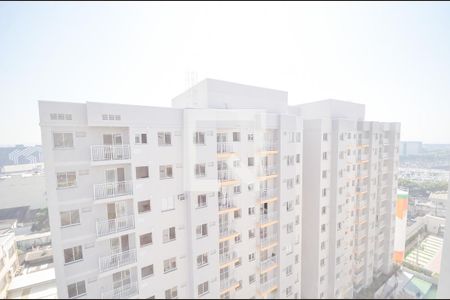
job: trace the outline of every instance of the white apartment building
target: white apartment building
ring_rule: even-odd
[[[17,253],[15,245],[15,235],[13,229],[5,228],[1,229],[0,236],[0,298],[6,299],[8,287],[9,287],[17,269],[19,265]]]
[[[370,285],[375,277],[392,270],[393,246],[399,148],[400,123],[384,123],[364,121],[364,105],[334,100],[327,100],[292,107],[291,111],[304,119],[303,193],[302,238],[302,298],[351,298],[361,289]]]
[[[300,117],[289,112],[286,92],[207,79],[172,100],[173,108],[150,107],[89,102],[85,104],[40,101],[39,105],[41,130],[45,161],[47,193],[57,286],[59,298],[297,298],[301,296],[301,248],[302,204],[303,124]]]

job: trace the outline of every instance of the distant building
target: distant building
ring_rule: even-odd
[[[8,147],[0,147],[0,167],[7,165],[29,164],[38,163],[43,161],[42,156],[42,147],[39,145],[31,146],[19,145]]]
[[[400,156],[417,155],[421,153],[422,151],[422,142],[414,141],[407,141],[403,142],[400,142]]]
[[[450,240],[450,230],[446,230],[444,238],[444,243],[441,262],[441,268],[442,272],[440,274],[440,279],[438,289],[438,298],[450,298]],[[450,210],[447,210],[446,223],[446,229],[450,228]],[[450,197],[449,195],[448,201],[450,201]],[[450,192],[447,194],[450,195]]]
[[[14,231],[10,228],[0,229],[0,298],[4,299],[6,298],[7,290],[12,280],[18,267],[18,258],[16,249],[15,244],[15,236]]]
[[[47,269],[38,271],[30,273],[15,277],[12,281],[7,295],[7,299],[22,299],[26,298],[31,299],[57,299],[57,289],[56,285],[55,272],[54,268],[49,268]]]

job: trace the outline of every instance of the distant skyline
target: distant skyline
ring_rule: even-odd
[[[45,2],[39,3],[1,2],[0,7],[0,99],[2,106],[0,112],[0,145],[29,144],[41,144],[38,120],[38,100],[82,102],[90,101],[170,107],[172,98],[187,89],[186,74],[195,72],[199,82],[206,77],[288,91],[290,105],[332,98],[366,104],[366,120],[402,122],[401,141],[415,140],[427,143],[450,143],[450,3],[431,2],[353,3],[145,3],[57,3]]]

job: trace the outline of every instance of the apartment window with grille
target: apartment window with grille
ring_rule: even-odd
[[[68,285],[67,287],[68,293],[68,298],[72,298],[79,297],[85,294],[86,294],[85,280]]]
[[[166,198],[162,198],[161,201],[161,211],[163,212],[170,211],[175,209],[175,201],[174,197],[168,197]]]
[[[249,184],[248,187],[248,191],[253,191],[254,187],[254,184]]]
[[[174,299],[178,297],[177,287],[173,287],[173,288],[165,290],[165,299]]]
[[[254,166],[254,157],[248,157],[248,164],[249,168],[250,166]]]
[[[300,154],[296,154],[296,163],[300,163],[301,158]]]
[[[327,190],[328,189],[324,188],[322,190],[322,195],[324,198],[327,194]]]
[[[295,182],[297,185],[300,184],[300,175],[296,175],[295,180]]]
[[[233,142],[239,142],[240,140],[240,132],[233,132]]]
[[[323,234],[326,230],[326,226],[327,225],[323,224],[321,226],[321,231]]]
[[[253,229],[249,229],[248,231],[248,235],[249,239],[255,238],[255,230]]]
[[[236,219],[241,218],[242,214],[241,213],[241,209],[234,211],[234,218]]]
[[[162,165],[164,166],[160,166],[160,179],[168,179],[173,178],[173,172],[172,165]]]
[[[293,155],[291,156],[287,156],[287,166],[291,166],[294,165],[294,157]]]
[[[205,133],[203,132],[195,132],[194,135],[194,144],[201,145],[205,145]]]
[[[70,114],[55,113],[51,113],[50,115],[50,119],[53,120],[72,120],[72,115]]]
[[[209,285],[208,281],[205,282],[198,285],[198,296],[201,296],[209,292]]]
[[[195,175],[198,177],[205,177],[206,175],[206,165],[204,164],[196,164],[195,167]]]
[[[135,134],[135,144],[147,144],[147,134],[145,133],[138,133],[140,134]]]
[[[295,217],[295,224],[298,225],[300,224],[300,216],[298,215],[296,216]]]
[[[328,171],[324,170],[322,172],[322,178],[325,179],[327,178],[327,172]]]
[[[287,188],[288,189],[292,189],[294,185],[293,184],[293,179],[291,178],[292,179],[288,179],[286,180]]]
[[[140,179],[149,178],[149,170],[148,166],[138,166],[140,167],[136,167],[136,179]]]
[[[171,133],[169,132],[158,132],[158,145],[161,146],[170,146],[171,144]]]
[[[208,253],[204,253],[197,256],[197,267],[201,267],[207,265],[208,263]]]
[[[289,276],[293,274],[293,267],[292,265],[288,265],[290,266],[286,267],[286,276]]]
[[[57,175],[57,188],[66,188],[75,187],[77,182],[76,181],[76,172],[74,171],[71,171],[67,172],[58,172]]]
[[[207,203],[206,194],[199,194],[197,197],[197,208],[202,208],[207,207]]]
[[[338,231],[342,229],[342,223],[340,222],[336,225],[338,225]]]
[[[293,223],[290,223],[286,225],[286,233],[288,234],[293,232],[294,227]]]
[[[286,255],[288,255],[292,253],[293,253],[293,248],[292,244],[290,244],[286,246]]]
[[[167,229],[164,229],[163,232],[163,243],[166,243],[177,240],[176,239],[176,232],[175,227],[171,227]]]
[[[254,134],[248,134],[248,141],[254,141]]]
[[[164,260],[163,265],[164,263],[164,273],[167,273],[176,270],[177,266],[176,259],[176,257],[174,257]]]
[[[321,267],[325,266],[325,260],[323,259],[320,260],[320,265]]]
[[[327,133],[323,133],[323,141],[328,141],[328,134]]]
[[[56,149],[73,148],[73,133],[58,133],[54,132],[53,135],[54,148]]]
[[[250,262],[255,260],[255,253],[253,252],[254,253],[250,253],[248,256],[249,263]]]
[[[298,264],[299,262],[299,256],[297,253],[295,256],[295,261],[294,259],[295,264]]]
[[[138,204],[138,213],[143,213],[152,211],[151,210],[151,204],[150,200],[145,200],[143,201],[139,201]]]
[[[286,202],[286,211],[288,212],[293,210],[294,206],[294,203],[291,199],[291,201]]]
[[[322,241],[321,244],[321,250],[325,250],[325,248],[326,246],[324,241]]]
[[[80,261],[83,259],[82,246],[77,246],[75,247],[64,249],[64,256],[65,264],[69,264]]]
[[[233,167],[238,168],[240,167],[240,160],[236,159],[238,160],[234,160],[233,163]]]
[[[237,185],[233,187],[234,191],[234,194],[240,194],[241,192],[241,186],[239,185]]]
[[[337,240],[337,248],[340,248],[341,244],[341,240],[339,240],[341,239]]]
[[[256,277],[255,274],[253,274],[249,276],[249,284],[251,284],[255,282],[256,281]]]
[[[140,247],[144,247],[150,245],[152,245],[153,241],[152,238],[152,234],[151,232],[149,233],[145,233],[147,234],[140,235]]]
[[[196,234],[197,238],[202,238],[207,236],[208,234],[208,229],[207,224],[201,224],[203,225],[198,225],[196,228]]]
[[[322,158],[324,159],[322,160],[327,160],[327,152],[323,152]]]
[[[142,268],[141,269],[141,277],[142,279],[147,278],[154,275],[154,269],[153,264],[151,265],[146,266]]]
[[[73,210],[60,212],[61,226],[62,227],[81,224],[80,223],[80,219],[79,210],[77,209],[75,210]]]

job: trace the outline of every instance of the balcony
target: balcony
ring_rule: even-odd
[[[277,151],[278,147],[278,142],[276,141],[264,141],[262,145],[261,146],[261,151]]]
[[[356,192],[359,193],[364,194],[362,193],[367,193],[368,189],[366,186],[362,187],[361,185],[360,187],[356,187]]]
[[[261,178],[259,179],[265,179],[265,177],[273,176],[274,178],[277,174],[278,170],[277,166],[273,165],[269,165],[271,166],[261,166],[258,170],[257,176]]]
[[[231,224],[219,224],[219,236],[221,240],[225,240],[237,235],[238,234]]]
[[[269,200],[277,197],[278,195],[278,189],[272,188],[273,189],[269,189],[261,190],[259,193],[259,200],[263,202],[265,200]]]
[[[123,286],[106,292],[102,292],[101,297],[103,299],[125,299],[130,298],[137,295],[139,291],[137,282],[133,282],[131,283]]]
[[[262,248],[266,248],[272,245],[274,245],[278,242],[278,238],[277,235],[273,234],[263,237],[260,237],[260,247]]]
[[[131,157],[131,153],[129,145],[91,145],[91,161],[94,162],[114,161],[129,160]]]
[[[269,293],[274,290],[277,286],[277,279],[275,278],[271,278],[264,282],[260,282],[259,290],[260,294],[265,294]]]
[[[117,269],[118,268],[131,264],[136,263],[137,260],[136,249],[132,249],[130,250],[129,250],[117,253],[102,257],[99,258],[99,269],[101,273]]]
[[[270,271],[273,267],[277,266],[277,257],[275,256],[268,258],[260,262],[260,274]]]
[[[233,210],[233,209],[237,208],[233,200],[233,197],[228,194],[228,193],[218,197],[218,207],[220,212],[224,212]]]
[[[260,216],[260,225],[264,225],[268,223],[274,222],[278,222],[278,212],[271,212],[269,213],[262,213]]]
[[[220,287],[221,293],[225,292],[230,289],[234,287],[236,287],[240,284],[232,277],[228,277],[220,280]]]
[[[218,170],[218,179],[220,183],[220,184],[225,185],[233,184],[237,181],[232,171],[230,170]]]
[[[228,251],[219,255],[219,259],[220,265],[225,265],[237,260],[238,258],[237,252],[233,251]]]
[[[356,174],[357,177],[361,178],[368,177],[368,173],[369,173],[367,169],[359,169]]]
[[[119,218],[102,221],[97,221],[96,226],[97,233],[97,237],[102,237],[113,234],[121,232],[128,230],[131,230],[135,228],[134,216],[130,214],[130,216],[121,217]]]
[[[229,153],[234,153],[233,148],[233,144],[228,142],[218,142],[217,145],[217,152],[218,154]]]
[[[94,184],[94,200],[99,200],[103,199],[114,198],[123,196],[132,195],[133,193],[133,188],[132,181],[122,181],[120,182],[114,182],[98,184]]]

